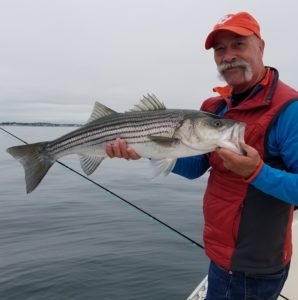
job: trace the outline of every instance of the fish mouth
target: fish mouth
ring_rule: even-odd
[[[226,148],[238,154],[243,155],[245,154],[245,152],[242,148],[242,144],[245,143],[244,141],[245,123],[241,123],[239,122],[230,127],[228,131],[226,136],[221,140],[219,142],[217,145],[220,147]]]
[[[231,142],[234,143],[237,149],[240,154],[244,154],[245,152],[242,148],[241,144],[245,143],[244,138],[245,128],[246,124],[241,122],[233,126],[231,134]]]

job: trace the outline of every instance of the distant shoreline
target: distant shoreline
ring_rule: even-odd
[[[68,123],[63,123],[65,124],[60,123],[42,122],[6,122],[2,122],[1,121],[0,126],[35,126],[42,127],[40,126],[49,127],[77,127],[82,126],[82,124]]]

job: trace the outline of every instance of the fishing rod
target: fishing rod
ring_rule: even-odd
[[[57,160],[56,162],[67,169],[83,178],[88,181],[107,192],[111,194],[122,201],[136,209],[142,213],[148,216],[162,225],[166,227],[172,231],[176,233],[193,244],[197,246],[202,249],[204,249],[204,246],[189,237],[173,227],[141,208],[119,195],[107,188],[93,180],[89,178],[83,174],[77,171],[65,164]],[[25,144],[29,144],[27,142],[9,131],[4,129],[5,128],[0,127],[1,130],[9,135],[22,142]]]

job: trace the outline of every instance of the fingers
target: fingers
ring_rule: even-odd
[[[261,160],[261,158],[257,150],[250,146],[246,144],[241,145],[246,153],[246,155],[240,155],[231,151],[227,149],[221,148],[217,148],[216,151],[219,156],[223,161],[224,166],[229,170],[233,171],[233,172],[246,178],[248,177],[254,172]]]
[[[234,152],[227,149],[218,147],[217,149],[216,147],[216,151],[219,156],[225,161],[228,160],[236,160],[240,155]]]
[[[112,158],[116,157],[120,158],[131,159],[135,160],[140,158],[140,156],[132,149],[128,147],[126,141],[123,139],[117,138],[115,142],[112,144],[107,144],[106,148],[106,152],[109,157]]]
[[[246,155],[245,156],[257,165],[259,165],[259,164],[261,160],[261,158],[257,150],[249,145],[245,144],[243,144],[241,145],[246,153]]]
[[[120,140],[122,139],[117,138],[114,144],[114,146],[113,148],[115,157],[128,159],[129,158],[128,156],[127,149],[127,145],[125,140]]]
[[[116,157],[114,156],[113,145],[111,144],[107,144],[106,147],[106,151],[107,155],[111,158]]]
[[[109,144],[106,146],[106,150],[107,154],[110,158],[118,157],[119,158],[124,158],[128,159],[127,146],[125,140],[122,140],[118,138],[113,144]]]
[[[224,160],[233,160],[237,161],[239,159],[241,160],[243,155],[238,154],[230,150],[224,148],[218,147],[217,149],[216,147],[216,151],[220,157]],[[244,157],[253,158],[255,158],[259,156],[259,155],[256,149],[247,144],[243,143],[241,143],[241,146],[244,152],[245,152]]]
[[[244,143],[240,143],[241,148],[243,152],[243,155],[248,156],[248,152],[249,154],[253,148],[250,146]]]
[[[141,158],[133,149],[128,147],[127,149],[127,153],[128,153],[130,159],[135,160],[137,160]]]

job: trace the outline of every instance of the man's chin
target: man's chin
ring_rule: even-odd
[[[221,78],[227,83],[231,86],[244,84],[245,83],[249,82],[251,80],[247,80],[247,78],[245,78],[245,75],[243,71],[239,72],[240,71],[227,71],[222,74],[221,73]]]

